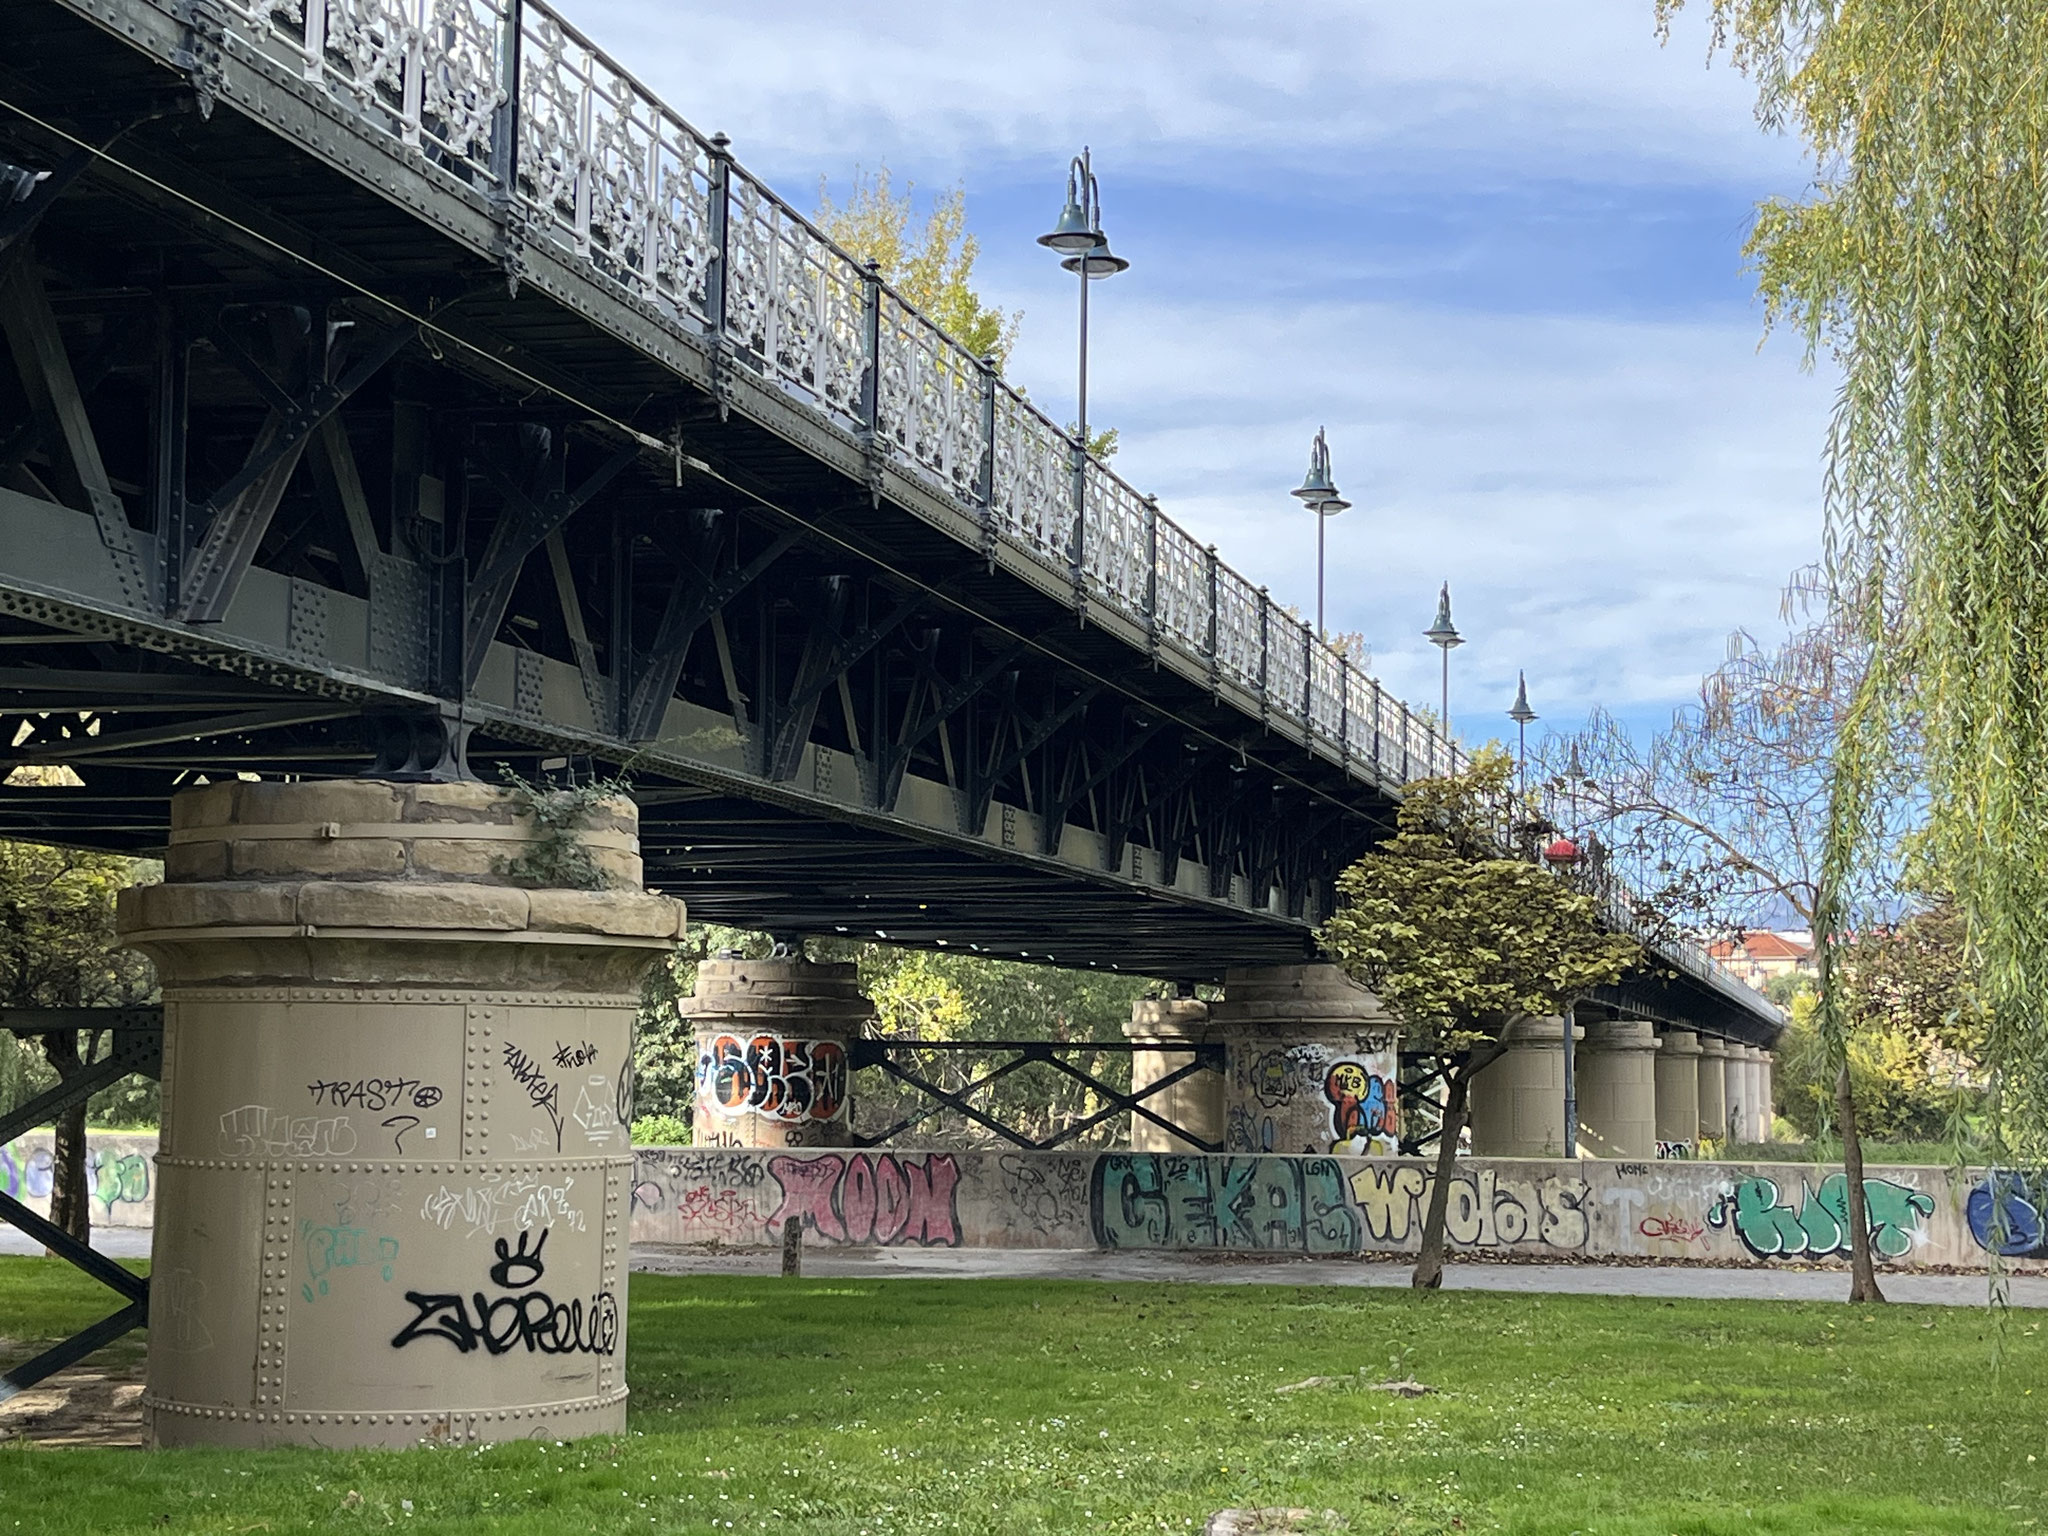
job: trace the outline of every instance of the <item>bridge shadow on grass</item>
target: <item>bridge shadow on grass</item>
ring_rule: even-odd
[[[1990,1371],[1998,1322],[1982,1311],[1487,1294],[1007,1281],[867,1281],[635,1276],[630,1293],[632,1424],[622,1439],[396,1453],[157,1453],[0,1447],[0,1534],[371,1530],[498,1533],[782,1531],[818,1536],[952,1531],[1054,1536],[1086,1531],[1198,1531],[1215,1510],[1260,1507],[1333,1511],[1341,1522],[1298,1526],[1371,1536],[1478,1531],[1708,1536],[1742,1532],[2013,1532],[2035,1529],[2048,1477],[2036,1394],[2048,1346],[2030,1326],[2010,1326],[1997,1378]],[[0,1329],[18,1338],[25,1315],[53,1334],[92,1317],[100,1298],[37,1259],[0,1261]],[[1402,1377],[1433,1389],[1413,1398],[1374,1389]]]

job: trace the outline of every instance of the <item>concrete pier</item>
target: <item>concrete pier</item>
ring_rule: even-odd
[[[1622,1019],[1588,1023],[1576,1057],[1579,1132],[1582,1149],[1597,1157],[1640,1161],[1655,1157],[1656,1127],[1655,1063],[1658,1046],[1651,1022]]]
[[[1132,1084],[1134,1093],[1182,1069],[1196,1059],[1186,1047],[1218,1039],[1207,1003],[1193,997],[1137,1000],[1123,1033],[1141,1048],[1132,1054]],[[1149,1109],[1212,1146],[1222,1146],[1226,1130],[1225,1075],[1202,1069],[1144,1100]],[[1130,1147],[1140,1152],[1194,1152],[1205,1148],[1135,1113],[1131,1117]]]
[[[1508,1049],[1472,1080],[1470,1099],[1473,1155],[1502,1157],[1556,1157],[1565,1155],[1563,1119],[1564,1078],[1563,1045],[1567,1020],[1554,1017],[1523,1019],[1509,1026],[1505,1035]]]
[[[1654,1066],[1657,1151],[1660,1157],[1691,1157],[1697,1147],[1700,1123],[1699,1078],[1700,1043],[1695,1031],[1673,1027],[1662,1030]]]
[[[1703,1034],[1699,1040],[1701,1054],[1699,1060],[1699,1117],[1701,1137],[1720,1142],[1728,1138],[1727,1060],[1726,1043],[1717,1037]]]
[[[1227,970],[1223,1000],[1211,1006],[1209,1018],[1226,1045],[1225,1142],[1230,1151],[1306,1154],[1392,1155],[1398,1148],[1398,1024],[1375,996],[1332,963]]]
[[[836,1147],[851,1144],[850,1044],[875,1016],[873,1004],[860,993],[857,969],[852,963],[820,963],[794,957],[747,960],[726,956],[700,963],[694,993],[681,1008],[694,1021],[697,1052],[696,1145],[731,1147]]]
[[[602,803],[567,840],[540,833],[517,794],[480,784],[225,782],[175,797],[165,883],[121,893],[120,932],[156,963],[165,995],[164,1116],[157,1179],[145,1412],[154,1444],[380,1446],[619,1433],[625,1426],[626,1236],[631,1204],[632,1030],[643,972],[673,946],[683,921],[680,903],[640,891],[636,809],[623,799]],[[549,884],[551,863],[616,882],[610,890],[560,889]]]

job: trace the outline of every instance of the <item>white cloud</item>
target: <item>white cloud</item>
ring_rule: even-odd
[[[1489,157],[1505,163],[1563,153],[1629,175],[1657,165],[1722,177],[1789,165],[1790,150],[1759,138],[1748,112],[1749,87],[1724,64],[1707,70],[1704,30],[1688,22],[1667,48],[1654,39],[1650,4],[1596,0],[1452,0],[1448,3],[1246,0],[1161,5],[1143,0],[1052,0],[1028,6],[774,0],[677,12],[648,0],[579,0],[569,15],[702,129],[731,132],[743,157],[776,166],[815,164],[834,170],[849,150],[947,177],[983,168],[993,158],[1063,152],[1084,139],[1118,145],[1128,163],[1178,164],[1199,157],[1338,168],[1359,154]]]
[[[1367,633],[1383,679],[1412,700],[1434,698],[1436,653],[1421,640],[1439,583],[1448,577],[1467,645],[1454,659],[1455,691],[1493,725],[1525,666],[1549,719],[1578,715],[1597,701],[1619,709],[1686,698],[1734,625],[1769,626],[1783,579],[1818,548],[1819,449],[1828,401],[1827,381],[1800,373],[1791,346],[1756,349],[1754,321],[1666,322],[1477,315],[1336,303],[1283,313],[1182,302],[1125,304],[1098,345],[1100,413],[1124,426],[1118,468],[1236,566],[1306,613],[1314,608],[1314,524],[1287,493],[1299,480],[1313,428],[1327,425],[1339,483],[1355,505],[1330,528],[1330,624]],[[1026,374],[1044,374],[1056,343],[1023,358]]]

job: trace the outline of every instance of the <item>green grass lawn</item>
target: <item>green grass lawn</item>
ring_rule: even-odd
[[[809,1533],[1196,1531],[1215,1509],[1263,1503],[1337,1510],[1345,1533],[1997,1532],[2036,1529],[2048,1514],[2048,1342],[2018,1313],[1995,1350],[1998,1324],[1984,1311],[1545,1297],[1238,1286],[635,1278],[631,1290],[632,1429],[616,1440],[389,1453],[156,1453],[0,1447],[0,1534],[372,1531],[547,1533],[783,1531]],[[52,1336],[108,1309],[103,1294],[51,1261],[0,1258],[0,1334]],[[1410,1400],[1366,1388],[1409,1375],[1438,1390]],[[1332,1382],[1282,1394],[1313,1375]]]

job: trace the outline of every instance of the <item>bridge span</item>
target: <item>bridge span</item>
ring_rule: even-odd
[[[114,849],[163,848],[169,792],[199,776],[449,771],[454,762],[624,765],[637,787],[648,876],[707,919],[782,933],[841,932],[1212,981],[1228,966],[1301,959],[1339,871],[1385,831],[1403,784],[1451,765],[1457,750],[928,322],[540,0],[21,0],[0,74],[0,154],[15,168],[0,226],[0,315],[13,364],[0,389],[0,768],[66,766],[82,783],[0,786],[0,830]],[[1674,945],[1643,1002],[1731,1038],[1771,1033],[1748,989]]]

